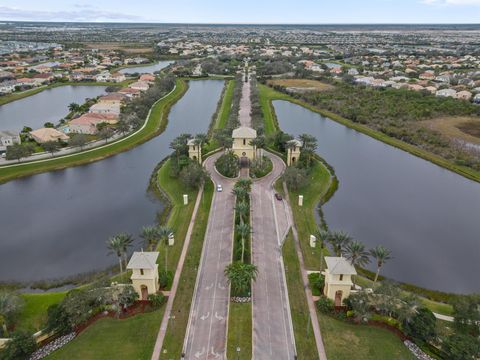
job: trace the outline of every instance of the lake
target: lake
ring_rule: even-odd
[[[300,106],[284,101],[274,101],[274,107],[282,130],[293,135],[308,133],[318,138],[318,153],[334,168],[339,181],[339,188],[331,200],[322,207],[325,219],[331,230],[345,230],[354,238],[366,244],[370,248],[381,243],[392,251],[394,258],[383,267],[382,274],[397,280],[437,290],[461,293],[480,292],[480,282],[477,277],[480,270],[480,184],[463,177],[342,125]],[[375,271],[375,264],[370,264],[369,268]]]
[[[69,113],[68,107],[70,103],[74,102],[79,104],[83,104],[86,98],[93,98],[105,94],[105,86],[75,86],[67,85],[44,90],[34,95],[5,104],[0,106],[0,130],[11,130],[19,132],[26,126],[36,129],[43,127],[46,122],[51,122],[56,124]]]
[[[153,73],[161,70],[173,63],[176,62],[171,60],[167,60],[165,61],[159,61],[158,63],[151,65],[140,65],[138,66],[125,68],[120,70],[119,72],[128,75],[128,74],[143,73]]]
[[[147,193],[150,176],[155,166],[172,151],[169,147],[170,142],[181,133],[193,133],[206,132],[223,88],[223,81],[191,81],[187,92],[171,109],[167,129],[159,136],[131,150],[91,164],[33,176],[9,182],[0,186],[0,202],[1,206],[0,223],[1,234],[0,247],[0,281],[29,281],[73,275],[105,268],[118,262],[116,257],[109,254],[105,243],[110,236],[120,232],[128,232],[137,236],[136,249],[142,247],[138,234],[142,226],[153,224],[157,213],[163,210],[163,205]],[[37,109],[30,109],[33,114]]]

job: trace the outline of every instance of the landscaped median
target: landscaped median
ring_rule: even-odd
[[[94,162],[130,149],[158,135],[166,128],[168,121],[168,114],[172,106],[181,98],[188,88],[187,82],[181,79],[177,79],[175,88],[168,94],[154,104],[144,126],[136,132],[124,138],[101,147],[74,154],[56,158],[41,160],[35,162],[16,164],[3,167],[0,168],[0,183],[18,178],[35,174],[47,171],[56,170],[88,163]]]

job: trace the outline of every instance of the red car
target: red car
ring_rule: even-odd
[[[277,193],[275,193],[275,198],[280,201],[284,200],[283,199],[281,194]]]

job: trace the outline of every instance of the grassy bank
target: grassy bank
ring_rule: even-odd
[[[304,291],[299,260],[295,249],[293,236],[291,231],[290,231],[284,244],[282,250],[285,267],[287,285],[292,319],[297,350],[300,359],[319,359],[315,339],[312,327],[306,295]]]
[[[155,344],[157,330],[165,309],[164,304],[161,309],[153,312],[137,315],[130,318],[120,320],[111,318],[100,319],[84,331],[75,339],[59,350],[47,357],[48,360],[63,359],[105,359],[146,360],[151,358],[151,350]]]
[[[443,158],[422,149],[399,140],[372,129],[362,124],[356,123],[329,111],[317,108],[300,100],[291,97],[283,93],[278,92],[267,86],[259,84],[260,95],[262,108],[264,111],[264,117],[266,112],[271,113],[265,119],[265,128],[267,135],[276,122],[271,101],[274,100],[283,100],[291,102],[304,107],[323,116],[327,117],[343,125],[365,134],[378,140],[407,152],[411,154],[424,159],[472,180],[480,182],[480,172],[471,169],[463,166],[457,165]]]
[[[252,356],[252,303],[236,303],[230,302],[229,309],[229,323],[228,328],[227,351],[227,359],[251,360]],[[239,352],[237,352],[237,348],[241,348]]]
[[[63,157],[55,158],[44,161],[28,163],[23,163],[16,166],[0,168],[0,183],[26,176],[48,171],[63,169],[68,167],[81,165],[97,161],[116,154],[130,149],[158,135],[166,128],[168,121],[168,114],[172,105],[176,103],[183,95],[186,91],[188,87],[187,83],[183,80],[177,79],[175,90],[154,105],[144,128],[127,139],[117,141],[103,147]]]
[[[188,228],[192,215],[197,194],[196,190],[187,189],[183,184],[178,177],[174,178],[170,177],[171,169],[171,161],[169,158],[158,171],[157,176],[158,186],[162,189],[164,194],[167,196],[170,203],[170,214],[165,224],[172,229],[175,236],[175,242],[173,246],[169,246],[168,251],[168,262],[167,266],[168,270],[174,272],[176,268],[183,246]],[[160,267],[164,269],[165,249],[164,244],[159,244],[156,250],[160,252],[159,259]],[[183,194],[187,194],[189,201],[187,205],[183,205]]]
[[[201,255],[213,194],[214,187],[212,181],[207,181],[198,211],[192,234],[191,240],[180,279],[172,310],[172,314],[175,318],[171,318],[168,326],[163,345],[161,356],[162,359],[179,359],[181,355],[183,344],[183,340],[185,336],[196,279],[197,272],[200,262]]]
[[[24,306],[21,312],[18,320],[16,324],[16,329],[20,329],[35,332],[41,330],[45,325],[47,318],[47,310],[49,306],[58,303],[62,301],[66,294],[66,292],[51,292],[53,293],[24,294],[20,295],[24,302]]]
[[[28,97],[39,93],[45,90],[63,86],[117,86],[124,87],[133,81],[131,80],[126,80],[120,83],[110,82],[71,82],[73,81],[55,83],[48,85],[16,93],[8,94],[0,97],[0,106],[8,103]]]

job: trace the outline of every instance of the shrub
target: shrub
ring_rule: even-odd
[[[19,360],[28,359],[31,354],[35,351],[36,347],[36,343],[32,335],[27,332],[23,331],[19,331],[14,333],[10,341],[8,341],[2,353],[2,359],[7,360]]]
[[[330,314],[333,312],[334,308],[334,302],[330,299],[324,296],[322,296],[316,303],[317,307],[321,312],[326,314]]]
[[[219,173],[226,177],[233,178],[238,176],[239,170],[239,160],[237,156],[232,152],[228,151],[217,159],[215,163],[215,166]]]
[[[447,354],[449,360],[471,360],[480,357],[480,343],[478,339],[472,336],[464,334],[454,334],[446,339],[442,344],[442,348]]]
[[[159,270],[159,282],[160,288],[164,289],[169,287],[169,285],[171,285],[173,278],[173,273],[170,271],[166,271],[163,269],[161,270]]]
[[[318,296],[322,294],[324,286],[324,276],[319,273],[312,273],[308,275],[309,283],[312,290],[312,294],[316,296]]]
[[[132,305],[139,297],[137,293],[131,285],[127,285],[129,286],[124,287],[120,294],[119,293],[118,297],[119,311],[121,307],[126,308]]]
[[[208,177],[207,171],[198,163],[191,161],[190,164],[183,168],[180,173],[180,178],[182,182],[185,186],[189,188],[196,189],[200,188]]]
[[[48,331],[52,331],[58,333],[62,335],[71,332],[72,328],[68,313],[66,312],[64,307],[60,304],[54,304],[49,306],[47,312],[47,325],[46,327]]]
[[[153,308],[157,309],[162,305],[163,305],[166,299],[166,298],[162,293],[158,293],[156,294],[152,294],[148,295],[148,300],[150,301]]]
[[[432,312],[426,308],[419,308],[416,313],[411,320],[405,322],[403,328],[405,333],[415,339],[426,342],[433,340],[436,336],[436,319]]]
[[[376,314],[374,314],[371,316],[371,320],[377,321],[399,329],[401,328],[400,323],[399,321],[393,318],[388,316],[384,316]]]
[[[283,179],[284,179],[289,189],[294,191],[298,190],[302,188],[308,184],[308,178],[306,170],[293,166],[289,166],[285,171],[283,175]]]

